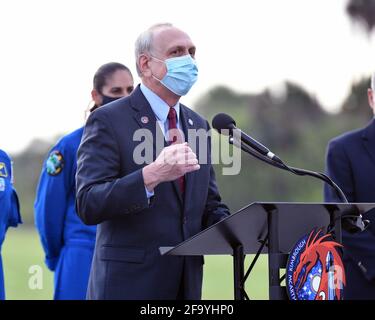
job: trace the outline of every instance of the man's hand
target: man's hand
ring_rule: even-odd
[[[186,142],[181,144],[174,144],[163,149],[162,151],[155,161],[143,168],[142,172],[145,185],[148,191],[152,192],[157,185],[162,182],[173,181],[189,172],[195,171],[201,169],[196,156]]]

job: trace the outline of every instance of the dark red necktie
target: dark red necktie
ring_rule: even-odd
[[[168,137],[170,144],[179,143],[183,143],[181,135],[177,127],[177,115],[176,110],[172,107],[170,107],[168,115],[169,135]],[[183,175],[182,177],[178,178],[177,181],[179,185],[181,193],[184,194],[185,188],[185,179]]]

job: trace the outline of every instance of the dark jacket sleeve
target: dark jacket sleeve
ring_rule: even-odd
[[[210,168],[210,177],[207,197],[204,215],[203,216],[203,227],[208,227],[212,225],[226,217],[231,214],[228,208],[221,200],[221,196],[220,196],[216,181],[215,174],[211,161],[211,138],[212,137],[208,136],[208,157],[209,161],[208,161]],[[208,131],[210,128],[208,122],[207,124]]]
[[[332,140],[329,144],[327,149],[326,162],[326,172],[329,177],[341,188],[350,203],[355,201],[354,183],[353,178],[352,171],[349,159],[345,151],[344,146],[341,142],[336,140]],[[333,188],[326,184],[324,186],[324,200],[327,202],[342,202],[335,192]]]
[[[86,124],[81,142],[78,151],[76,182],[77,189],[76,204],[77,213],[85,224],[93,225],[128,214],[136,213],[148,207],[148,200],[146,195],[142,173],[141,169],[130,173],[121,177],[121,156],[119,146],[113,129],[106,115],[99,110],[91,114]]]

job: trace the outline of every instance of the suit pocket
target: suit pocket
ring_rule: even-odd
[[[139,248],[129,247],[119,247],[109,246],[103,245],[100,249],[100,259],[104,261],[115,261],[135,263],[143,263],[145,259],[145,250]]]

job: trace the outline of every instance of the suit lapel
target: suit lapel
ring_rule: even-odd
[[[192,120],[189,116],[189,112],[187,108],[182,105],[180,105],[180,114],[181,126],[185,136],[185,141],[188,141],[188,130],[191,129],[195,129],[194,124]],[[192,190],[194,183],[195,179],[195,175],[196,171],[188,173],[185,176],[185,181],[184,208],[186,208],[189,199],[191,198]],[[194,151],[198,157],[199,152],[198,147],[199,149],[199,144],[196,140],[195,147],[196,150],[193,149],[193,153]]]
[[[375,120],[373,120],[370,125],[365,128],[362,135],[362,140],[365,148],[369,154],[370,158],[375,162]]]
[[[165,145],[165,142],[163,134],[158,123],[155,115],[150,105],[147,100],[142,93],[139,86],[135,90],[131,96],[132,106],[135,111],[134,118],[140,128],[145,130],[144,134],[146,138],[153,146],[153,161],[158,156]]]

